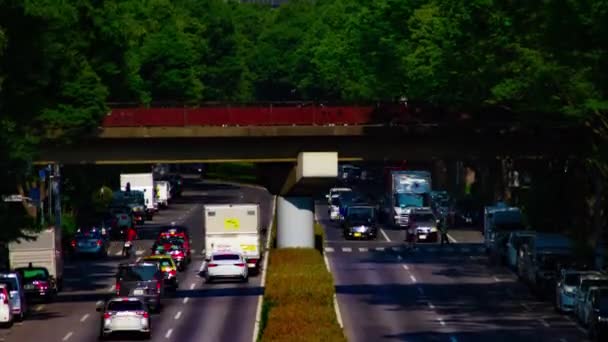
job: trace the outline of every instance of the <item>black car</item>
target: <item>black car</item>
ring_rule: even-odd
[[[154,312],[159,312],[161,305],[161,298],[164,293],[164,277],[157,263],[144,262],[136,263],[120,264],[116,278],[116,295],[123,297],[136,297],[141,298]]]
[[[606,341],[608,338],[608,290],[601,289],[600,291],[596,292],[596,296],[592,299],[592,307],[593,309],[590,314],[589,321],[589,334],[592,340],[597,341]]]
[[[345,218],[342,224],[344,239],[376,239],[378,231],[376,209],[374,206],[366,205],[352,205],[347,208]]]
[[[58,291],[56,281],[50,274],[47,268],[43,267],[33,266],[31,264],[27,267],[16,268],[15,271],[20,274],[23,281],[23,285],[26,298],[30,299],[41,299],[45,301],[51,301],[56,295]]]

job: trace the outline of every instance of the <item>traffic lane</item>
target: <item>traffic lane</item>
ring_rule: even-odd
[[[95,302],[107,298],[114,283],[114,277],[118,264],[127,260],[117,256],[122,251],[122,244],[118,242],[112,242],[108,258],[99,259],[78,257],[67,259],[64,266],[64,291],[51,303],[35,306],[31,315],[23,322],[6,331],[0,332],[0,338],[4,337],[6,341],[60,340],[68,340],[75,339],[80,328],[89,325],[96,315],[95,308]],[[179,220],[179,215],[189,210],[192,204],[182,206],[173,213],[163,211],[156,215],[154,221],[148,221],[141,229],[149,231],[158,231],[162,225],[166,225],[173,221]],[[141,255],[151,248],[153,240],[138,240],[135,244],[136,253]],[[137,256],[133,255],[131,260],[135,260]]]
[[[377,253],[371,251],[362,255],[346,254],[327,255],[336,286],[337,299],[344,326],[345,333],[349,341],[405,340],[410,341],[440,341],[444,332],[442,326],[426,303],[423,295],[419,292],[415,281],[402,266],[396,253]]]
[[[460,341],[480,341],[495,340],[502,341],[516,338],[525,341],[583,341],[585,338],[574,323],[555,313],[549,304],[538,301],[532,296],[524,285],[517,281],[513,275],[500,268],[489,268],[483,257],[465,258],[461,256],[428,256],[404,255],[405,263],[417,279],[422,289],[432,303],[438,315],[442,318],[453,337]]]

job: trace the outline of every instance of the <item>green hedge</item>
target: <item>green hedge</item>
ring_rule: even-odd
[[[337,323],[333,301],[335,290],[332,276],[327,270],[321,253],[314,249],[279,249],[271,251],[270,255],[264,301],[266,320],[261,341],[346,341],[342,330]]]

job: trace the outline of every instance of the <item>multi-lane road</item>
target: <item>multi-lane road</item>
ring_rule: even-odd
[[[327,207],[319,205],[316,212],[326,231],[325,253],[336,284],[338,306],[348,341],[447,341],[451,342],[490,341],[578,342],[586,339],[585,333],[568,317],[557,314],[549,303],[537,301],[522,283],[518,282],[515,275],[501,267],[491,266],[484,253],[480,234],[468,230],[452,231],[452,239],[456,242],[442,248],[436,244],[420,245],[415,252],[403,248],[404,233],[400,231],[384,228],[376,241],[343,241],[340,228],[326,219]]]
[[[268,226],[272,215],[272,196],[264,189],[227,184],[200,182],[194,179],[186,179],[186,185],[182,198],[176,199],[168,209],[161,212],[139,229],[139,239],[136,244],[136,253],[131,258],[135,260],[148,254],[160,228],[173,222],[189,227],[194,257],[187,270],[179,274],[180,290],[164,299],[162,313],[152,316],[152,341],[252,341],[258,301],[263,291],[260,285],[260,276],[254,277],[247,283],[223,283],[205,284],[198,274],[203,262],[201,252],[204,245],[203,204],[258,202],[261,207],[262,226]],[[113,243],[108,257],[100,260],[84,259],[65,261],[64,290],[53,303],[34,305],[31,315],[23,322],[16,324],[9,329],[0,330],[0,341],[24,342],[29,341],[95,341],[99,337],[100,315],[96,311],[96,302],[105,299],[114,290],[115,274],[118,264],[127,260],[119,256],[122,244]]]

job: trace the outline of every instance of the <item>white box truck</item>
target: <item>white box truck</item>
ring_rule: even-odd
[[[152,219],[154,213],[158,211],[157,197],[155,191],[153,175],[152,173],[138,173],[134,174],[120,174],[120,186],[122,191],[126,191],[128,183],[130,186],[130,190],[136,190],[144,192],[144,200],[146,208],[147,219]]]
[[[169,201],[171,198],[170,189],[171,191],[170,184],[168,181],[154,181],[157,192],[157,196],[158,195],[157,201],[160,207],[165,208],[169,207]]]
[[[205,259],[209,260],[212,254],[217,251],[236,251],[241,253],[247,261],[248,267],[257,270],[259,265],[262,247],[261,226],[258,204],[223,204],[221,205],[204,205],[204,212],[205,238]]]
[[[384,206],[384,214],[390,226],[403,227],[407,228],[409,225],[409,217],[410,213],[413,208],[430,208],[431,204],[431,193],[432,185],[430,172],[424,171],[412,171],[394,170],[389,173],[386,181],[387,191]]]
[[[55,291],[61,291],[63,284],[63,268],[62,242],[61,229],[57,229],[52,226],[38,233],[32,232],[24,231],[25,235],[35,237],[32,241],[22,238],[9,244],[9,264],[11,269],[24,267],[28,267],[30,263],[34,267],[42,267],[46,268],[55,281]]]

